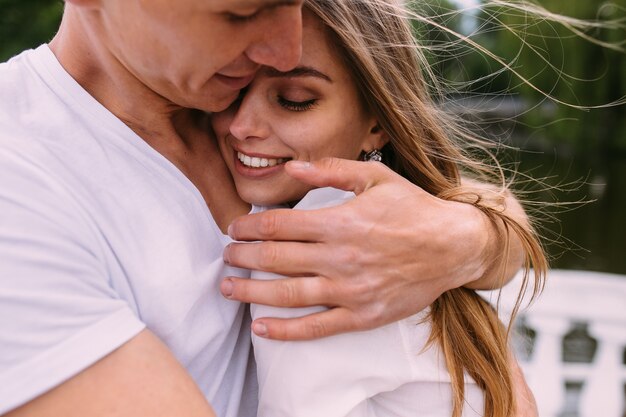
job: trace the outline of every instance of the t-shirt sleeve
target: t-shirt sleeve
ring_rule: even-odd
[[[97,227],[63,183],[50,177],[38,164],[15,152],[0,148],[0,415],[31,400],[80,372],[132,338],[145,327],[124,300],[120,299],[109,283],[107,268],[102,255],[102,244],[97,237]]]

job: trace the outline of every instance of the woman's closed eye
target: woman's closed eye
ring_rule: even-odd
[[[318,99],[311,99],[300,101],[289,100],[279,95],[277,99],[280,106],[290,111],[305,111],[311,109],[316,103]]]

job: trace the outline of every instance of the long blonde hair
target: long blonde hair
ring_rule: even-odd
[[[513,218],[504,213],[504,206],[509,184],[496,162],[495,169],[471,156],[477,150],[486,150],[486,141],[476,137],[456,122],[435,103],[424,73],[430,68],[413,35],[408,10],[398,0],[307,0],[304,5],[322,20],[353,77],[363,101],[391,140],[383,149],[388,166],[426,191],[441,198],[471,204],[482,210],[498,230],[504,231],[498,242],[505,245],[511,232],[520,239],[525,253],[523,272],[524,289],[531,281],[531,266],[534,271],[532,275],[533,295],[540,293],[548,266],[540,241],[531,224]],[[495,310],[472,290],[460,288],[445,293],[431,306],[430,319],[433,324],[429,344],[438,343],[443,352],[451,378],[453,394],[453,417],[461,417],[464,398],[464,371],[485,391],[485,417],[508,417],[515,408],[507,329],[500,321]],[[500,184],[492,191],[474,188],[462,183],[461,174]],[[508,248],[504,248],[505,257],[494,261],[502,270],[508,256]]]

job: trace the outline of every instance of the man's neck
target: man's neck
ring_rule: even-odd
[[[94,22],[72,9],[71,3],[66,3],[66,9],[60,30],[50,44],[51,49],[63,67],[83,88],[158,152],[173,163],[199,190],[219,227],[224,231],[234,218],[248,213],[250,206],[238,197],[231,177],[212,136],[207,114],[202,111],[184,108],[174,104],[150,89],[123,66],[106,47],[106,43],[98,38],[93,27]]]
[[[107,48],[104,42],[98,38],[95,30],[85,28],[93,22],[85,22],[84,16],[72,9],[71,5],[66,5],[66,11],[59,31],[50,43],[50,48],[66,71],[93,97],[152,146],[168,137],[172,140],[180,135],[174,123],[180,119],[179,114],[190,111],[176,105],[153,91],[132,74]]]

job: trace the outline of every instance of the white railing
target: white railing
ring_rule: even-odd
[[[520,313],[515,327],[527,329],[526,334],[534,333],[533,339],[518,337],[516,344],[519,352],[530,350],[530,355],[517,354],[525,373],[527,380],[536,397],[540,417],[626,417],[625,399],[626,368],[624,364],[626,341],[626,276],[580,271],[553,270],[549,274],[545,290],[539,299]],[[514,302],[520,286],[520,276],[503,289],[500,308],[504,319]],[[578,352],[578,358],[568,355],[567,346],[582,346],[586,352]],[[496,293],[482,292],[483,296],[496,304]],[[577,333],[578,341],[573,338]]]

